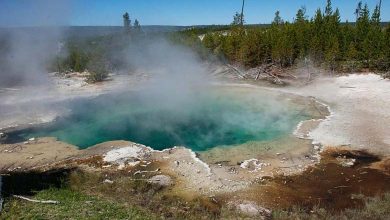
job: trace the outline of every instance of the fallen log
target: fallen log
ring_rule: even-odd
[[[59,201],[49,200],[38,200],[32,199],[18,195],[13,195],[13,197],[21,199],[27,201],[36,203],[49,204],[57,204],[61,203]]]
[[[275,75],[271,73],[267,74],[274,78],[275,83],[280,84],[280,85],[284,83],[280,80],[280,78]]]
[[[145,173],[150,173],[159,172],[160,171],[159,167],[158,169],[151,171],[139,171],[141,170],[136,171],[133,175]]]
[[[260,76],[261,72],[259,71],[255,79],[256,80],[258,80],[259,76]]]
[[[238,69],[231,65],[227,64],[227,68],[228,67],[236,72],[237,76],[242,79],[246,78],[245,77],[244,74],[240,73],[242,72],[238,70]]]
[[[294,75],[290,73],[285,73],[292,78],[297,79],[297,76]]]

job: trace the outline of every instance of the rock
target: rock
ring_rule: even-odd
[[[242,163],[241,163],[240,167],[244,169],[250,169],[251,171],[255,171],[263,169],[262,168],[262,166],[266,166],[268,164],[260,162],[258,159],[248,159],[250,160],[246,160]]]
[[[123,147],[115,149],[109,150],[106,154],[105,153],[103,158],[104,162],[107,162],[118,165],[118,169],[122,169],[126,166],[134,166],[138,165],[143,158],[147,157],[150,153],[150,149],[142,145],[136,144],[132,144],[129,146]]]
[[[241,203],[236,206],[237,209],[244,214],[251,216],[259,216],[264,217],[261,219],[266,219],[271,217],[271,210],[267,209],[263,207],[259,206],[253,202],[250,202],[246,201],[242,203]]]
[[[31,139],[27,139],[30,141],[35,141],[35,138],[29,138]]]
[[[170,186],[174,183],[173,182],[170,176],[164,175],[157,175],[152,177],[147,181],[150,183],[157,184],[163,186]]]
[[[233,174],[237,174],[238,172],[235,167],[230,167],[228,170],[229,173]]]
[[[354,165],[356,161],[356,159],[352,158],[343,158],[339,157],[335,159],[338,161],[341,166],[346,167],[350,167],[354,166]]]
[[[114,181],[107,179],[106,178],[103,182],[103,183],[112,184],[114,183]]]

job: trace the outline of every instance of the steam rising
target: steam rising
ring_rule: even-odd
[[[143,72],[150,78],[144,83],[139,82],[136,90],[128,91],[134,88],[116,88],[108,94],[91,99],[83,99],[55,104],[56,108],[62,106],[72,109],[72,114],[58,120],[47,126],[21,131],[12,135],[15,139],[42,136],[54,136],[81,147],[87,147],[104,141],[120,139],[133,141],[152,146],[158,149],[180,145],[191,147],[196,150],[205,150],[210,147],[222,145],[240,144],[253,140],[265,140],[276,137],[291,130],[298,120],[296,111],[292,111],[283,104],[273,101],[258,93],[254,95],[241,94],[239,90],[217,89],[211,85],[212,79],[205,64],[190,49],[173,44],[161,37],[154,37],[138,41],[136,44],[131,44],[121,50],[111,52],[114,56],[118,56],[132,70],[129,74],[136,72]],[[43,99],[38,106],[52,106],[53,98]],[[119,71],[126,74],[127,67]],[[43,111],[40,107],[35,109]]]
[[[27,3],[29,8],[28,13],[23,12],[22,9],[10,12],[9,16],[9,20],[15,21],[17,26],[24,25],[17,22],[27,22],[35,27],[13,27],[0,29],[0,86],[28,85],[45,84],[48,82],[47,74],[47,69],[49,62],[57,52],[59,44],[62,39],[63,33],[59,25],[65,25],[68,18],[68,2],[64,0],[57,1],[43,0],[39,0]]]
[[[43,30],[43,29],[36,30],[32,29],[12,29],[7,35],[6,45],[10,48],[7,48],[0,64],[0,74],[1,84],[6,85],[29,85],[44,84],[48,83],[47,70],[48,61],[55,56],[60,37],[60,33],[56,30],[52,29]]]
[[[144,84],[140,92],[144,97],[145,100],[153,100],[153,104],[157,102],[161,106],[169,107],[173,109],[183,106],[191,102],[191,98],[197,91],[207,89],[212,81],[211,77],[208,75],[207,68],[191,50],[182,46],[174,45],[162,38],[154,38],[149,41],[144,41],[137,45],[130,46],[125,57],[130,65],[137,71],[145,72],[151,74],[151,79]]]
[[[138,82],[136,91],[128,85],[123,88],[114,83],[104,82],[111,86],[109,93],[95,98],[82,98],[74,100],[70,98],[78,97],[77,93],[63,93],[48,76],[47,71],[50,61],[57,53],[64,34],[61,28],[48,27],[44,28],[12,29],[2,35],[4,56],[0,59],[0,86],[28,86],[17,93],[16,98],[0,103],[0,123],[7,118],[19,117],[19,122],[28,117],[42,119],[33,121],[47,121],[62,113],[64,108],[69,108],[73,113],[45,126],[21,131],[11,134],[15,139],[42,136],[54,136],[82,147],[86,147],[104,141],[119,139],[129,140],[159,148],[171,147],[175,145],[184,145],[199,150],[220,145],[240,144],[252,140],[261,140],[273,138],[290,130],[298,119],[294,111],[257,93],[255,97],[247,94],[240,95],[240,91],[224,89],[216,89],[211,84],[214,80],[210,75],[206,64],[189,48],[172,43],[163,37],[155,36],[147,36],[143,39],[131,39],[129,35],[115,36],[122,48],[108,48],[109,59],[119,60],[123,65],[116,68],[115,72],[124,74],[143,73],[149,78],[144,82]],[[91,87],[88,92],[92,97],[95,91]],[[49,115],[49,119],[41,120]]]

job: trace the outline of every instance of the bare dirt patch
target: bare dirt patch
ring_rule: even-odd
[[[346,208],[351,208],[362,207],[365,202],[361,199],[365,196],[378,196],[390,190],[390,174],[388,168],[388,158],[383,159],[363,151],[355,151],[348,149],[340,150],[336,148],[332,148],[321,153],[321,162],[314,166],[310,167],[300,174],[285,176],[282,175],[268,181],[260,182],[241,194],[246,199],[255,201],[267,207],[274,208],[291,208],[294,206],[299,206],[311,209],[316,206],[322,207],[334,210],[342,210]],[[343,166],[337,158],[353,158],[356,162],[350,166]]]

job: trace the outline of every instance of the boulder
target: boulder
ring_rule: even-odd
[[[147,181],[150,183],[157,184],[163,186],[171,186],[173,183],[172,178],[170,176],[164,175],[156,175],[152,177]]]
[[[272,215],[272,214],[271,210],[268,209],[260,206],[253,202],[249,201],[243,201],[239,203],[235,203],[235,208],[240,212],[246,215],[253,217],[260,217],[257,219],[270,219]]]

